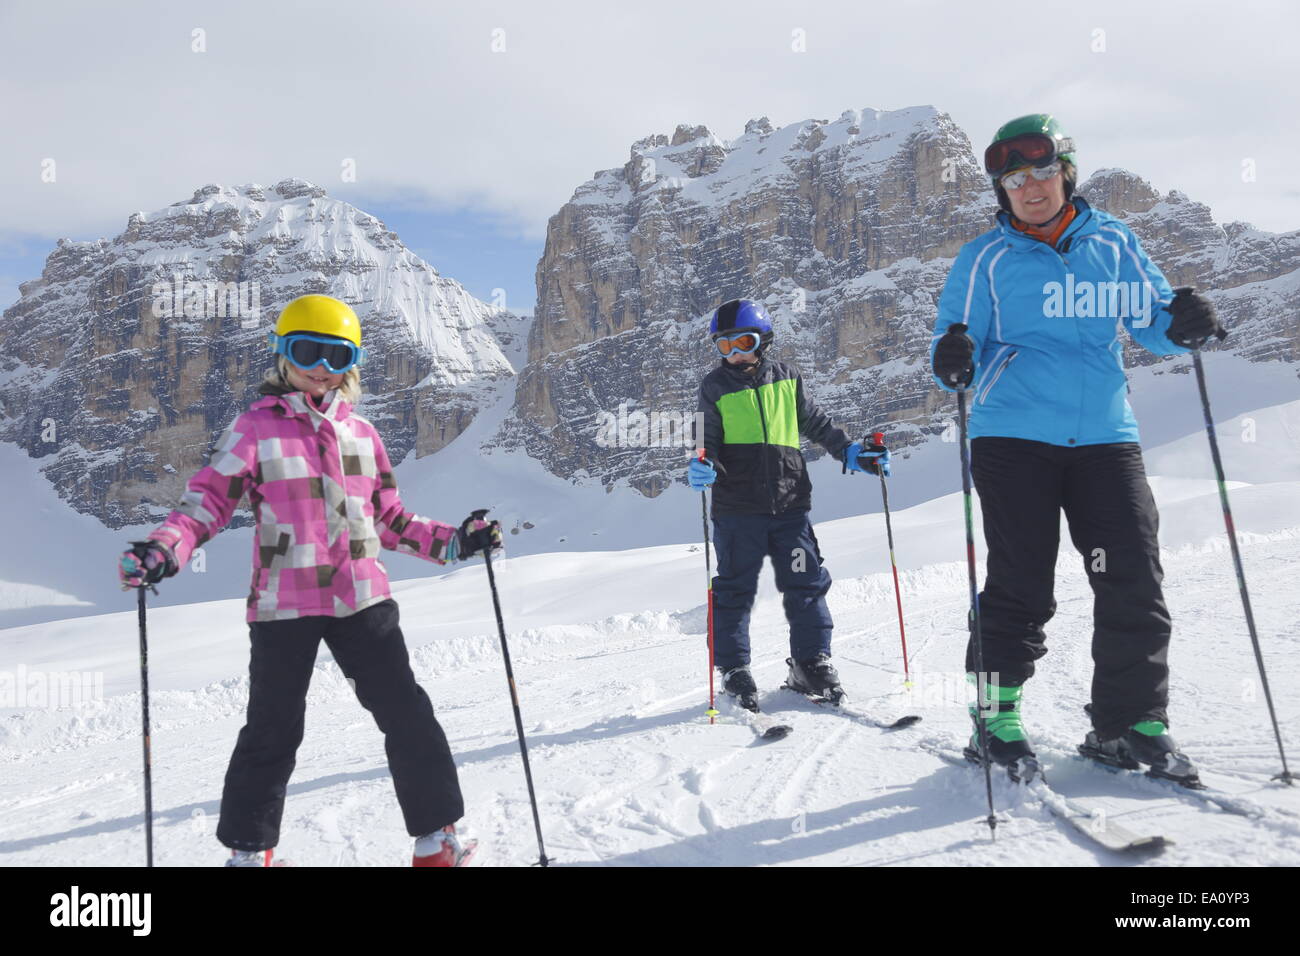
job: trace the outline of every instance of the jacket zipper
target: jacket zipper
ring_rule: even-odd
[[[984,388],[977,403],[983,405],[988,395],[1002,374],[1010,363],[1018,354],[1018,349],[1011,352],[1005,360],[1000,365],[990,381]]]
[[[1079,388],[1078,411],[1074,436],[1067,439],[1071,445],[1075,444],[1077,436],[1081,433],[1082,429],[1084,409],[1084,381],[1082,373],[1078,378]],[[1069,261],[1066,254],[1074,238],[1072,235],[1064,245],[1064,251],[1054,247],[1053,251],[1057,254],[1061,262],[1063,271],[1063,281],[1069,276]],[[1074,325],[1081,369],[1086,369],[1086,355],[1083,343],[1083,338],[1076,319]]]
[[[758,408],[763,438],[763,475],[769,501],[769,512],[775,514],[775,503],[770,476],[770,456],[767,450],[769,446],[767,425],[758,384],[752,382],[750,387],[754,389],[755,400]]]

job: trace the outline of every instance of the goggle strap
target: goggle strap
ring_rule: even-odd
[[[992,145],[985,150],[985,164],[986,172],[999,177],[1007,172],[1013,156],[1019,155],[1021,161],[1030,165],[1043,165],[1056,160],[1061,154],[1075,151],[1074,140],[1070,137],[1065,137],[1058,141],[1045,133],[1026,133]],[[1017,145],[1026,142],[1034,142],[1046,145],[1048,151],[1039,157],[1032,159],[1022,150],[1018,149]],[[999,158],[996,170],[990,168],[990,159]]]

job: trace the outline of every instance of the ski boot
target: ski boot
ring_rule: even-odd
[[[722,673],[722,688],[725,693],[730,696],[743,708],[754,713],[759,713],[758,697],[758,689],[747,664],[728,669],[719,669]]]
[[[1027,784],[1041,775],[1041,767],[1021,723],[1020,710],[1023,686],[1008,687],[989,683],[985,685],[986,698],[991,704],[996,702],[997,712],[987,718],[981,714],[977,704],[970,705],[969,710],[975,728],[968,746],[963,751],[964,756],[973,763],[983,766],[979,728],[979,720],[984,721],[989,757],[992,763],[1004,768],[1012,782]]]
[[[457,867],[466,865],[477,848],[477,841],[471,840],[462,845],[455,833],[454,825],[449,825],[441,829],[417,838],[415,842],[412,864],[415,867]]]
[[[786,661],[790,669],[785,686],[813,698],[820,698],[832,704],[839,704],[845,696],[837,671],[831,663],[829,655],[823,652],[808,660],[797,662],[790,658]]]
[[[225,867],[282,867],[290,865],[286,860],[273,860],[273,849],[268,849],[257,851],[232,850],[230,856],[225,863]]]
[[[1118,738],[1102,741],[1095,730],[1089,731],[1078,749],[1083,756],[1109,766],[1131,770],[1140,770],[1145,764],[1148,776],[1170,780],[1189,789],[1204,789],[1194,765],[1179,749],[1163,722],[1155,720],[1143,720],[1134,724]]]

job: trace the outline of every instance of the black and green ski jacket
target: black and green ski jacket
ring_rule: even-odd
[[[851,441],[808,397],[798,371],[790,365],[763,358],[750,373],[723,360],[701,383],[698,409],[703,415],[705,456],[721,465],[713,491],[713,514],[774,514],[811,509],[811,484],[800,445],[801,434],[837,457]]]

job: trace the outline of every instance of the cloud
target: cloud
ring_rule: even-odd
[[[739,135],[747,118],[768,114],[777,125],[854,108],[930,103],[952,114],[978,148],[1005,118],[1041,108],[1059,113],[1079,142],[1082,171],[1118,165],[1212,205],[1220,218],[1251,218],[1267,229],[1296,228],[1295,204],[1283,202],[1300,136],[1287,101],[1300,79],[1294,56],[1275,39],[1300,29],[1300,12],[1286,4],[1155,2],[997,8],[933,2],[892,3],[664,2],[627,7],[595,2],[486,4],[336,3],[302,5],[251,3],[13,4],[0,8],[0,88],[10,146],[0,154],[0,233],[18,231],[88,238],[120,232],[130,211],[175,203],[206,182],[270,184],[289,175],[312,179],[343,199],[406,196],[412,203],[488,210],[519,234],[541,239],[549,216],[596,170],[623,164],[632,140],[685,123],[705,123],[724,139]],[[1242,158],[1255,159],[1259,177],[1243,191]],[[55,161],[55,182],[40,180],[44,160]],[[356,183],[340,179],[346,161],[355,162]],[[206,52],[192,52],[199,29]]]

